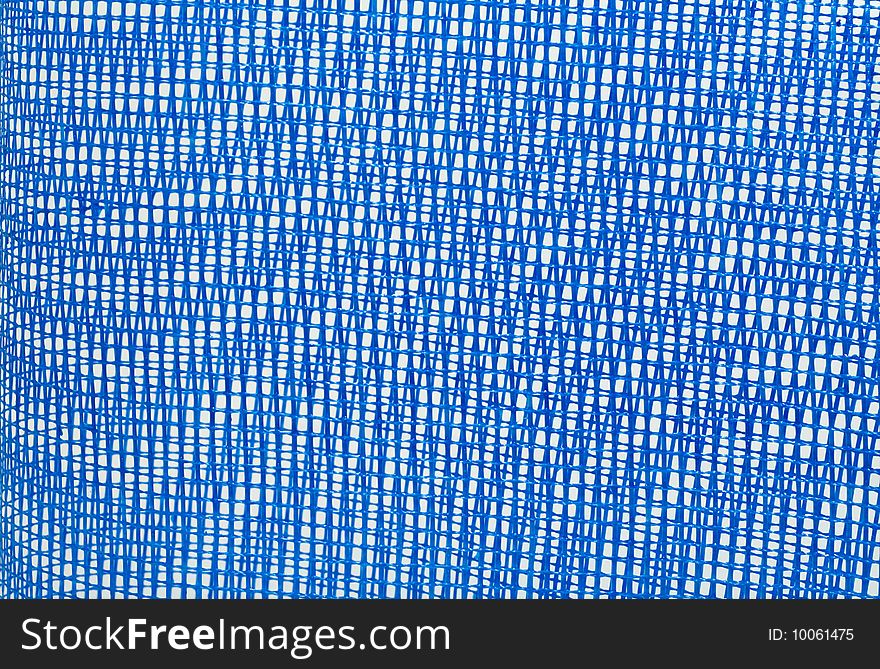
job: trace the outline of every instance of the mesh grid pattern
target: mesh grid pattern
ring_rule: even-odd
[[[827,597],[880,595],[878,407],[878,170],[880,5],[875,2],[746,0],[423,1],[371,0],[4,1],[0,2],[0,486],[0,594],[10,597]]]

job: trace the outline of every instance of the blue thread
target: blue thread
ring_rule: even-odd
[[[878,8],[869,2],[750,0],[599,0],[593,2],[230,0],[111,2],[0,1],[0,214],[2,222],[0,363],[0,594],[10,597],[834,597],[880,595],[877,302]]]

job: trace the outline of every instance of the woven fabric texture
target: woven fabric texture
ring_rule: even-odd
[[[0,22],[0,596],[23,597],[874,597],[880,585],[878,409],[880,405],[878,216],[880,212],[880,3],[836,0],[140,0],[1,0]]]

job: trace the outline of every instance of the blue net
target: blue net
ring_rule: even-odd
[[[878,409],[880,405],[878,216],[880,212],[880,3],[854,0],[347,0],[1,0],[0,22],[0,594],[9,597],[867,597],[880,595]]]

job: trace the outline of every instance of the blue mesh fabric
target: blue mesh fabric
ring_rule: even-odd
[[[346,0],[1,0],[0,16],[0,594],[9,597],[808,597],[877,596],[880,583],[878,408],[880,97],[880,5],[872,0]]]

